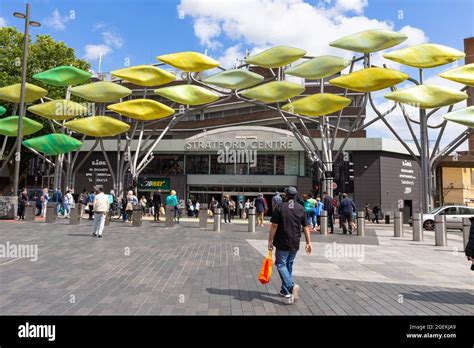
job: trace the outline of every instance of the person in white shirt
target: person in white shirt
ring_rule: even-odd
[[[102,234],[104,229],[105,223],[106,214],[109,209],[109,201],[108,196],[104,194],[102,185],[98,185],[94,187],[95,195],[93,204],[94,216],[94,229],[93,236],[100,238],[102,238]]]
[[[68,189],[64,197],[64,214],[65,218],[69,218],[70,212],[71,207],[73,207],[74,201],[73,197],[70,191]]]

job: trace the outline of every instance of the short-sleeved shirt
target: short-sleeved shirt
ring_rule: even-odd
[[[274,238],[273,243],[276,248],[283,251],[295,251],[299,250],[301,235],[301,228],[307,226],[307,216],[304,207],[291,200],[290,201],[282,203],[282,205],[274,210],[270,222],[278,225],[277,231]]]

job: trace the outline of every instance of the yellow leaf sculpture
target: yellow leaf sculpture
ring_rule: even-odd
[[[16,84],[7,86],[0,88],[0,99],[5,100],[12,103],[20,103],[21,85],[22,84],[18,83]],[[39,99],[47,95],[48,91],[38,86],[26,82],[25,87],[25,102],[29,103]]]
[[[474,128],[474,106],[471,106],[466,108],[445,114],[443,117],[446,120],[460,124],[466,126],[470,128]]]
[[[255,99],[261,101],[265,103],[273,103],[283,101],[287,99],[292,98],[304,92],[305,87],[295,83],[286,81],[273,81],[268,83],[267,83],[245,90],[240,94],[245,97],[251,99]]]
[[[205,55],[201,54],[197,52],[180,52],[158,56],[157,59],[162,62],[178,69],[185,72],[198,72],[214,68],[219,66],[219,62]]]
[[[351,61],[349,60],[334,56],[321,56],[313,58],[305,62],[290,68],[285,71],[285,74],[299,77],[307,79],[322,79],[333,75],[338,73],[351,64]]]
[[[421,44],[383,54],[384,58],[404,64],[412,67],[421,68],[431,68],[441,66],[458,60],[465,57],[465,53],[450,47],[434,44]]]
[[[328,81],[333,85],[361,92],[368,92],[377,91],[397,84],[404,81],[409,78],[409,75],[393,69],[374,67],[376,68],[368,68],[350,73],[350,74],[341,76]]]
[[[71,88],[70,90],[72,94],[87,100],[97,102],[111,102],[130,95],[132,92],[131,90],[123,86],[111,82],[103,81],[82,85]]]
[[[128,124],[111,117],[107,116],[93,116],[69,121],[64,124],[65,127],[79,133],[94,137],[103,137],[114,136],[126,132],[130,127]]]
[[[160,88],[155,90],[155,93],[161,96],[178,103],[188,105],[199,105],[208,103],[213,102],[219,99],[219,95],[212,91],[202,87],[194,85],[183,84],[174,86]]]
[[[112,75],[141,86],[154,86],[166,84],[175,80],[175,75],[170,72],[164,70],[154,66],[148,65],[140,65],[116,70],[111,72]]]
[[[134,119],[146,121],[150,120],[154,120],[166,117],[171,115],[174,113],[174,109],[156,101],[148,99],[132,99],[134,100],[127,101],[120,103],[114,104],[107,106],[107,109],[114,111],[120,114]]]
[[[391,92],[385,95],[385,98],[401,103],[410,105],[424,109],[437,108],[454,104],[464,100],[468,97],[466,93],[444,86],[428,85],[419,85],[417,86],[411,87]]]
[[[55,100],[44,103],[38,104],[28,107],[28,111],[32,113],[48,119],[56,120],[60,121],[65,120],[79,116],[86,116],[88,112],[87,108],[80,104],[72,101],[63,99],[64,100]]]
[[[255,55],[250,56],[245,59],[246,63],[262,67],[269,68],[278,68],[289,64],[299,59],[305,55],[306,51],[301,49],[287,46],[276,46]]]
[[[328,93],[320,93],[305,97],[304,97],[293,102],[286,104],[281,108],[284,110],[293,113],[306,116],[321,116],[330,114],[338,111],[351,104],[351,99],[344,97]]]
[[[224,88],[233,90],[247,88],[257,84],[263,81],[264,77],[251,71],[238,69],[234,69],[232,70],[222,71],[203,80],[204,83],[210,84]]]
[[[454,68],[439,74],[440,77],[447,79],[466,85],[470,86],[474,86],[474,63],[470,64],[463,66]]]
[[[408,37],[404,34],[397,32],[378,29],[371,29],[354,34],[334,41],[329,44],[330,46],[352,51],[363,53],[370,53],[386,49],[397,45],[405,41]]]

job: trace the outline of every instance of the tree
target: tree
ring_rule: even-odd
[[[30,39],[30,44],[28,54],[28,59],[26,81],[48,90],[48,98],[55,99],[63,99],[66,92],[66,87],[55,87],[44,84],[32,78],[34,74],[62,65],[70,65],[83,70],[90,70],[90,65],[87,61],[77,58],[74,49],[69,47],[63,41],[55,41],[50,35],[37,35],[34,42]],[[6,86],[21,82],[21,64],[23,45],[23,34],[13,27],[0,28],[0,87]],[[45,125],[40,132],[34,134],[33,137],[51,132],[47,120],[27,112],[26,116],[35,120]],[[36,155],[25,151],[22,157],[21,169],[21,173],[25,173],[29,160]],[[2,105],[6,107],[7,111],[4,116],[9,116],[17,112],[14,104],[2,102]],[[16,139],[10,138],[8,140],[7,149],[11,149]]]

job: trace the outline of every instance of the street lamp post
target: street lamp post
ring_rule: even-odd
[[[13,15],[18,18],[26,20],[25,21],[23,49],[22,72],[21,82],[19,115],[18,120],[18,130],[15,155],[14,182],[13,187],[15,197],[18,193],[19,185],[20,168],[21,156],[21,150],[23,134],[23,118],[25,115],[25,104],[24,102],[25,96],[26,74],[27,66],[28,42],[29,32],[29,26],[38,27],[42,25],[38,22],[34,21],[30,21],[30,5],[28,2],[26,5],[26,10],[25,14],[17,12],[16,11]]]

